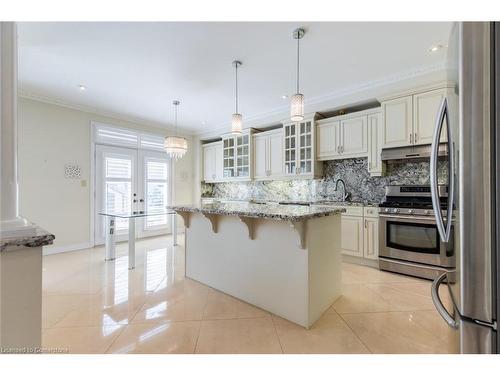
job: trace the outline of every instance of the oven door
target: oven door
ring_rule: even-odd
[[[442,267],[455,267],[455,258],[453,240],[447,243],[443,243],[440,238],[434,217],[414,216],[390,215],[380,214],[380,245],[379,252],[380,256],[395,259]]]

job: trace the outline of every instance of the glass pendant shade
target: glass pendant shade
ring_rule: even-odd
[[[188,147],[187,139],[183,137],[175,136],[167,136],[164,143],[164,147],[169,156],[175,160],[179,160],[181,158],[187,153]]]
[[[302,94],[298,93],[291,96],[291,113],[290,113],[292,121],[297,122],[302,121],[304,118],[304,97]]]
[[[231,128],[232,134],[241,134],[242,132],[242,115],[239,113],[233,113],[232,115]]]

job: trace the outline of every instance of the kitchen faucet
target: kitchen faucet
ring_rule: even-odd
[[[343,179],[339,178],[336,182],[335,184],[334,191],[337,191],[339,183],[340,182],[342,183],[343,187],[342,201],[344,202],[345,201],[348,199],[349,195],[346,191],[346,187],[345,183]]]

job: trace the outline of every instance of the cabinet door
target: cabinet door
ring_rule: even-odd
[[[383,148],[389,148],[398,147],[411,145],[411,140],[413,139],[412,116],[412,96],[408,96],[387,101],[382,103],[383,113]]]
[[[268,177],[268,169],[269,171],[267,160],[268,136],[258,136],[254,138],[254,177],[259,179]]]
[[[340,121],[335,121],[330,123],[324,123],[317,126],[317,144],[318,146],[317,157],[322,160],[327,160],[331,158],[337,157],[339,154],[338,145],[339,147],[338,140],[339,136],[338,135]]]
[[[216,179],[215,170],[215,147],[211,146],[205,146],[204,149],[204,181],[208,182],[212,182]]]
[[[340,151],[342,156],[366,156],[368,150],[367,129],[366,116],[360,116],[342,120],[340,124],[340,135],[341,139],[340,144]]]
[[[445,88],[414,95],[413,98],[413,114],[414,136],[414,144],[431,144],[437,115],[442,101],[446,94]],[[442,132],[442,138],[444,136],[446,132]],[[440,140],[443,142],[447,139],[443,138]]]
[[[215,177],[216,181],[221,181],[223,178],[223,147],[222,142],[219,142],[215,147],[215,164],[214,162],[215,168]]]
[[[298,124],[299,127],[298,132],[299,147],[298,152],[298,160],[299,174],[311,174],[313,171],[313,124],[312,120],[308,120],[310,121],[305,121]]]
[[[368,170],[371,175],[382,175],[382,171],[383,167],[381,159],[382,141],[382,125],[381,121],[382,117],[381,113],[369,114],[367,118],[368,138]]]
[[[268,143],[268,165],[271,177],[275,178],[279,177],[283,175],[283,135],[280,131],[269,136]]]
[[[285,124],[283,128],[284,134],[284,143],[285,141],[284,150],[284,171],[286,175],[296,175],[296,159],[297,139],[296,126],[295,122],[290,124]]]
[[[227,179],[235,177],[236,173],[235,168],[235,139],[233,137],[229,138],[223,139],[223,178]]]
[[[364,257],[370,259],[378,259],[379,238],[378,223],[379,222],[378,218],[364,218]]]
[[[250,135],[246,134],[241,136],[236,137],[236,176],[241,178],[250,177],[250,162],[249,164],[250,154],[249,150],[250,144]]]
[[[363,257],[363,218],[355,216],[348,216],[342,215],[341,222],[341,237],[342,253],[346,255],[356,256],[359,257]]]

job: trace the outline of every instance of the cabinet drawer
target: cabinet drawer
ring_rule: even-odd
[[[364,207],[364,216],[367,217],[372,217],[376,218],[379,216],[378,213],[378,207]]]
[[[363,207],[361,206],[340,206],[341,208],[345,208],[346,210],[346,212],[341,215],[345,216],[363,216]]]

